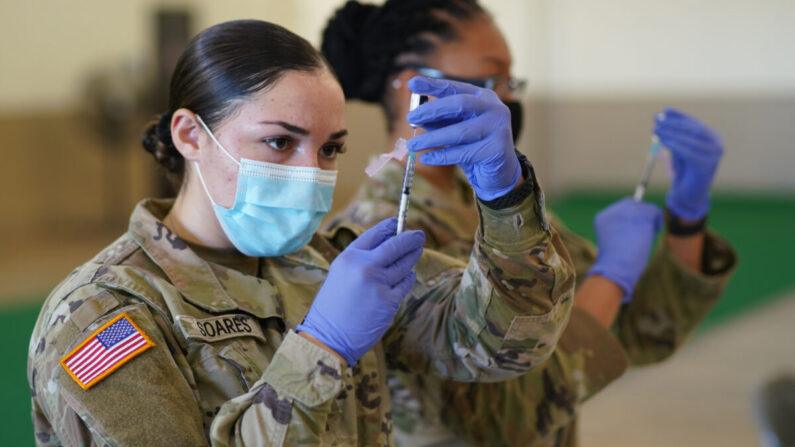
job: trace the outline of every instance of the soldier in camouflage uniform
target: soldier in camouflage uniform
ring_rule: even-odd
[[[335,167],[334,157],[341,149],[344,103],[342,91],[315,50],[305,41],[279,26],[257,21],[235,21],[209,28],[194,38],[177,65],[171,85],[170,110],[145,130],[143,146],[184,183],[176,200],[144,200],[134,209],[127,232],[59,284],[45,301],[31,338],[28,367],[36,445],[268,445],[393,445],[390,400],[385,378],[387,367],[460,381],[496,381],[511,378],[540,366],[552,355],[572,309],[574,269],[557,233],[547,225],[540,189],[528,160],[516,157],[504,139],[483,139],[503,166],[516,168],[517,180],[487,189],[481,180],[478,195],[497,197],[476,202],[481,224],[468,260],[421,248],[422,234],[409,231],[393,237],[394,219],[382,222],[365,232],[343,224],[328,234],[311,231],[299,249],[272,256],[242,254],[270,250],[269,244],[251,244],[247,236],[276,241],[279,234],[236,232],[224,213],[255,193],[242,179],[261,186],[250,172],[313,174]],[[502,113],[496,96],[460,84],[416,80],[413,87],[456,104],[464,100],[451,89],[463,89],[482,98],[477,107]],[[552,383],[562,380],[561,370],[545,369],[544,378]],[[486,123],[502,136],[508,132],[503,119]],[[431,119],[425,122],[442,136],[446,128]],[[342,308],[344,323],[335,325],[335,306]],[[400,255],[378,257],[392,249]]]
[[[644,365],[665,360],[689,337],[720,296],[736,264],[736,256],[726,241],[711,231],[707,231],[704,249],[704,272],[693,272],[672,255],[665,244],[659,245],[636,288],[631,302],[623,306],[610,331],[621,343],[616,350],[615,340],[587,312],[575,307],[552,359],[537,370],[508,381],[494,384],[464,384],[399,372],[399,380],[391,380],[396,428],[410,432],[417,431],[416,425],[433,425],[442,421],[455,432],[483,445],[571,445],[576,442],[574,418],[579,405],[623,373],[628,365]],[[467,226],[477,229],[478,217],[472,196],[459,177],[459,191],[441,191],[421,176],[416,176],[407,226],[411,228],[422,228],[428,236],[426,245],[452,256],[462,256],[474,241],[466,236]],[[330,228],[354,222],[363,225],[394,213],[397,209],[403,170],[397,163],[390,163],[362,187],[346,211],[329,221]],[[574,263],[578,285],[582,283],[596,258],[596,250],[592,243],[568,229],[548,212],[550,225],[556,228]],[[437,430],[432,430],[433,435],[450,440]]]
[[[493,384],[469,384],[399,372],[389,378],[397,440],[406,446],[493,445],[497,446],[576,445],[576,415],[581,403],[622,374],[628,365],[650,364],[667,358],[687,339],[720,296],[736,264],[736,256],[728,243],[708,229],[678,239],[670,230],[647,265],[643,244],[632,244],[626,237],[622,242],[642,253],[633,255],[642,276],[627,288],[635,290],[625,297],[625,304],[605,317],[600,306],[588,306],[587,292],[577,298],[569,323],[552,358],[540,368],[515,379]],[[324,32],[323,53],[338,72],[347,98],[380,103],[387,116],[391,142],[412,136],[413,130],[401,121],[406,107],[404,83],[415,71],[466,80],[478,85],[492,85],[510,108],[515,138],[522,118],[509,80],[511,57],[499,32],[476,1],[392,0],[379,7],[349,2],[337,11]],[[427,246],[464,260],[472,248],[479,221],[476,199],[461,172],[419,165],[414,182],[407,227],[421,229],[427,234]],[[328,223],[329,230],[343,224],[369,225],[396,213],[402,186],[403,167],[391,162],[363,185],[347,209]],[[549,223],[557,229],[574,263],[579,288],[587,279],[597,259],[597,251],[591,243],[569,230],[552,216]],[[656,128],[672,146],[685,135],[693,134],[718,147],[705,146],[705,156],[720,152],[719,138],[698,123],[675,111],[666,111],[670,125]],[[619,217],[620,225],[601,224],[607,239],[621,239],[623,226],[643,211],[656,215],[656,206],[622,201],[602,212],[596,223]],[[698,244],[695,257],[689,252],[676,244]],[[680,121],[691,126],[686,129],[672,127]],[[652,237],[644,249],[650,251]]]

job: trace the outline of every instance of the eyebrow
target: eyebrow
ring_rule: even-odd
[[[335,132],[331,134],[330,133],[329,139],[335,140],[333,139],[338,139],[347,135],[348,135],[348,131],[346,130],[342,130],[340,131]]]
[[[261,124],[272,124],[279,125],[289,131],[301,135],[309,135],[309,131],[298,126],[293,125],[282,121],[262,121]]]
[[[309,135],[309,131],[303,128],[281,121],[262,121],[261,124],[273,124],[278,125],[282,127],[291,132],[304,136]],[[337,139],[347,135],[349,131],[344,129],[330,134],[329,139]]]
[[[500,58],[492,56],[485,56],[483,59],[490,62],[495,64],[496,65],[498,70],[501,70],[506,68],[510,66],[510,62],[506,63],[506,61]]]

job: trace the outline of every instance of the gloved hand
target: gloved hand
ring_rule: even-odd
[[[654,240],[662,225],[662,212],[656,205],[636,201],[631,198],[626,198],[609,206],[597,214],[594,221],[598,249],[597,258],[587,275],[599,274],[617,284],[624,292],[622,302],[629,302],[637,282],[645,269]]]
[[[668,108],[655,117],[655,126],[654,133],[659,136],[662,145],[671,151],[674,177],[666,199],[666,206],[678,217],[688,220],[699,220],[708,213],[710,205],[710,188],[723,152],[722,141],[720,135],[696,119],[672,108]]]
[[[395,217],[382,221],[363,233],[338,255],[331,265],[328,274],[303,322],[297,327],[297,331],[305,331],[338,353],[352,366],[377,343],[390,325],[401,302],[415,282],[416,274],[412,269],[421,256],[425,236],[422,231],[407,231],[393,237],[397,225]]]
[[[459,165],[480,199],[488,201],[505,195],[515,187],[521,176],[521,167],[515,154],[512,136],[510,111],[493,91],[462,82],[414,77],[409,81],[408,86],[413,92],[437,97],[437,100],[427,102],[409,113],[407,117],[409,123],[422,126],[427,132],[413,138],[406,143],[410,151],[419,151],[433,148],[444,147],[421,155],[420,161],[427,165]]]

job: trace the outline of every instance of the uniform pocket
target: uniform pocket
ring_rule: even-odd
[[[249,339],[247,340],[239,340],[231,343],[220,350],[218,355],[232,366],[237,372],[240,378],[249,390],[261,376],[269,361],[260,355],[260,350],[256,345],[256,341]]]

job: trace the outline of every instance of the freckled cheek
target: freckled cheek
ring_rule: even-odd
[[[323,160],[321,159],[318,164],[319,164],[320,169],[327,170],[337,170],[337,161],[335,160]]]
[[[224,189],[227,193],[225,194],[229,201],[230,205],[234,202],[235,194],[236,196],[237,182],[237,174],[233,172],[229,173],[225,176],[224,183]]]
[[[234,204],[237,187],[237,172],[229,170],[222,173],[218,173],[216,188],[216,199],[218,204],[226,208],[230,208]]]

